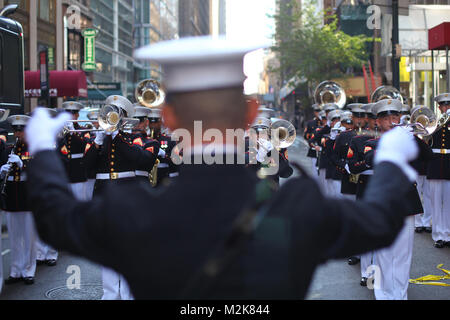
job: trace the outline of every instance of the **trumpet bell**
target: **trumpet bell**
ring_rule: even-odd
[[[296,130],[293,124],[285,120],[280,119],[273,121],[271,129],[272,139],[276,148],[282,149],[290,147],[294,142],[296,138]]]
[[[400,100],[403,104],[403,98],[399,90],[394,87],[390,86],[380,86],[372,93],[371,98],[371,102],[374,103],[386,99],[395,99]]]
[[[340,85],[335,82],[331,81],[324,81],[318,85],[316,89],[314,94],[315,102],[322,107],[328,103],[335,103],[341,110],[345,106],[346,102],[346,94],[344,89]]]
[[[160,106],[164,102],[166,94],[161,88],[161,86],[159,82],[155,80],[148,79],[140,82],[137,87],[135,91],[135,97],[138,102],[142,105],[149,108],[154,108]]]
[[[98,119],[99,124],[102,129],[107,132],[113,132],[117,130],[123,117],[123,114],[121,109],[115,106],[111,105],[105,105],[99,110]]]

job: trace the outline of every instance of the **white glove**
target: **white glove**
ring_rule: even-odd
[[[40,151],[53,150],[56,143],[56,139],[58,135],[64,127],[67,121],[71,119],[71,115],[65,112],[60,114],[53,119],[46,109],[37,108],[34,113],[33,117],[29,120],[25,129],[26,140],[31,154],[35,154]]]
[[[67,122],[68,123],[64,126],[69,130],[75,130],[73,122]],[[73,134],[73,132],[70,132],[70,134]]]
[[[264,149],[265,153],[272,151],[274,148],[271,142],[267,140],[263,139],[259,139],[259,144],[260,148],[258,149]]]
[[[384,161],[391,162],[399,166],[412,182],[416,181],[418,172],[409,165],[409,161],[415,160],[419,153],[419,149],[413,135],[400,127],[396,127],[383,135],[379,143],[375,156],[374,163],[378,164]]]
[[[351,172],[349,168],[349,166],[347,163],[345,166],[345,170],[346,170],[348,174],[351,174]]]
[[[158,154],[159,157],[164,158],[166,157],[166,152],[160,148]]]
[[[104,139],[106,134],[105,135],[105,131],[98,131],[96,134],[96,139],[95,137],[94,143],[99,146],[102,146],[103,144]]]
[[[337,136],[340,132],[341,131],[333,128],[331,131],[330,135],[330,139],[333,140],[335,140]]]
[[[256,160],[261,163],[264,163],[266,159],[267,153],[268,152],[265,152],[263,148],[260,148],[258,151],[257,155],[256,156]]]
[[[12,165],[10,164],[7,164],[3,165],[0,169],[0,175],[2,179],[4,178],[7,173],[11,170]]]
[[[333,128],[335,129],[339,129],[341,126],[341,122],[340,121],[336,123]]]
[[[327,122],[327,126],[331,127],[329,126],[331,126],[331,121],[329,119]]]
[[[18,156],[14,154],[10,154],[8,160],[8,162],[15,163],[21,170],[23,166],[23,163],[19,156]]]

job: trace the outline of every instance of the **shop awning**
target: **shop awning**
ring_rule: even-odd
[[[49,75],[50,89],[50,97],[64,97],[68,98],[73,97],[82,97],[87,98],[88,94],[87,89],[86,74],[82,71],[50,71]],[[25,97],[41,97],[40,80],[40,71],[25,71]]]

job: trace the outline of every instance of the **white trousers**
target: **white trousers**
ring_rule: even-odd
[[[319,172],[319,178],[318,176],[319,185],[321,189],[322,193],[326,195],[327,193],[327,183],[325,178],[326,174],[326,169],[320,169]]]
[[[432,213],[431,212],[433,226],[432,229],[432,237],[434,241],[442,240],[445,241],[450,241],[450,180],[428,180],[429,193],[433,204]]]
[[[34,277],[36,269],[36,247],[35,243],[37,239],[37,235],[32,212],[7,212],[7,221],[11,254],[11,265],[10,276],[15,278],[26,277]]]
[[[36,252],[37,260],[43,260],[41,261],[50,260],[57,260],[58,256],[58,251],[53,248],[49,245],[45,243],[44,243],[38,236],[35,244],[36,246]]]
[[[77,200],[85,201],[87,199],[86,196],[86,182],[81,182],[79,183],[71,183],[70,186],[74,195]]]
[[[405,218],[404,226],[393,244],[389,247],[374,252],[374,262],[380,269],[381,277],[380,288],[375,288],[374,291],[376,300],[407,300],[407,292],[410,276],[410,271],[412,258],[414,235],[414,216],[409,216]]]
[[[368,267],[372,265],[373,263],[373,252],[370,252],[363,254],[360,256],[360,260],[361,276],[362,277],[368,278],[369,276],[368,272],[367,274]]]
[[[86,187],[85,185],[86,195],[86,200],[92,200],[93,196],[94,188],[96,179],[89,179],[86,183],[85,181]]]
[[[312,177],[315,178],[317,178],[317,167],[316,169],[317,158],[310,158],[311,160],[312,169],[313,173]]]
[[[350,194],[341,194],[341,197],[344,199],[355,201],[356,201],[356,195]]]
[[[335,180],[329,179],[328,185],[329,187],[330,196],[337,198],[343,198],[341,192],[340,193],[341,187],[341,181],[339,180]]]
[[[103,293],[102,300],[132,300],[134,299],[132,295],[129,287],[126,281],[123,276],[117,273],[113,270],[108,268],[102,267],[102,271]]]
[[[417,189],[422,201],[422,204],[424,209],[424,213],[415,215],[415,227],[431,227],[431,215],[432,205],[430,196],[429,191],[429,185],[428,181],[425,176],[418,176],[417,181]]]

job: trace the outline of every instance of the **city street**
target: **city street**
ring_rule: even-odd
[[[27,286],[21,283],[3,287],[3,291],[0,296],[0,300],[32,299],[37,300],[57,300],[61,299],[78,300],[93,300],[100,299],[102,295],[101,271],[99,267],[87,261],[63,252],[60,255],[57,266],[53,267],[43,266],[37,266],[35,285]],[[331,261],[320,267],[317,271],[307,299],[316,300],[374,300],[373,292],[359,285],[360,277],[360,265],[349,266],[346,261]],[[416,278],[427,275],[442,275],[441,271],[435,268],[439,264],[444,264],[443,269],[450,269],[450,248],[438,249],[434,248],[430,233],[415,234],[414,252],[411,273],[411,278]],[[450,296],[448,287],[410,284],[408,292],[409,299],[414,300],[449,300]],[[305,158],[306,148],[301,138],[298,138],[289,151],[289,159],[300,164],[312,173],[309,159]],[[71,290],[67,288],[66,283],[73,273],[67,273],[68,268],[72,266],[80,266],[81,288]],[[4,277],[8,276],[9,272],[10,258],[8,236],[5,232],[2,236],[2,249]]]

